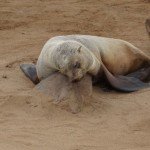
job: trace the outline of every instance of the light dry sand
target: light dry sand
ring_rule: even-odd
[[[58,0],[0,0],[0,150],[150,150],[150,89],[145,89],[135,93],[126,94],[115,92],[104,92],[97,87],[94,88],[93,97],[90,102],[85,105],[83,111],[77,114],[70,113],[67,103],[63,103],[55,105],[45,96],[34,90],[34,85],[24,75],[19,68],[19,64],[25,62],[35,62],[46,40],[55,35],[70,34],[88,34],[111,37],[127,40],[139,47],[145,52],[150,55],[150,41],[147,36],[144,24],[146,18],[150,17],[150,3],[146,0]]]

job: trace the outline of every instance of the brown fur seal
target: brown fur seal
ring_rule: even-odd
[[[127,92],[135,91],[140,89],[144,87],[149,87],[149,84],[143,82],[139,79],[145,80],[150,74],[150,57],[146,55],[139,49],[128,42],[118,39],[108,38],[95,36],[85,35],[68,35],[66,36],[57,36],[50,39],[44,46],[39,57],[36,66],[36,70],[33,65],[27,64],[22,64],[21,68],[28,77],[35,83],[47,77],[56,72],[60,72],[65,75],[68,76],[71,81],[81,80],[85,74],[89,74],[95,78],[100,78],[105,75],[110,83],[115,89]],[[143,69],[139,71],[142,67]],[[145,73],[143,76],[143,71]]]

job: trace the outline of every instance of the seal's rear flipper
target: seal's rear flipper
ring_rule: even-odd
[[[132,77],[122,76],[116,76],[115,79],[116,80],[115,84],[112,84],[112,86],[113,86],[118,90],[126,92],[133,92],[141,89],[150,87],[150,84],[149,83],[145,83],[136,78]]]
[[[146,29],[150,37],[150,19],[147,19],[145,22]]]
[[[137,90],[145,88],[150,87],[150,84],[149,83],[145,83],[136,78],[132,77],[124,76],[115,76],[110,73],[103,63],[102,64],[103,68],[106,76],[108,80],[112,87],[120,91],[126,92],[130,92],[137,91]]]
[[[39,80],[37,74],[36,68],[34,64],[21,64],[20,67],[21,69],[28,78],[35,84],[39,83]]]
[[[143,68],[138,70],[135,72],[128,74],[127,77],[133,77],[138,79],[142,81],[146,81],[149,82],[150,78],[150,67],[146,67],[148,68]]]

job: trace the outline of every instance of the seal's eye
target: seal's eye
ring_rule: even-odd
[[[76,68],[80,68],[81,66],[82,65],[78,62],[76,62],[73,67]]]

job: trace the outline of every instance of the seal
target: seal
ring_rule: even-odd
[[[145,23],[146,29],[148,33],[148,34],[150,38],[150,19],[146,19]]]
[[[146,80],[150,75],[150,57],[145,54],[139,49],[128,42],[120,39],[102,37],[86,35],[68,35],[66,36],[58,36],[54,37],[47,41],[42,50],[38,59],[36,66],[29,64],[21,64],[21,68],[28,77],[36,84],[38,80],[40,81],[46,78],[56,72],[59,72],[69,77],[72,82],[81,80],[85,74],[90,74],[94,78],[98,80],[104,76],[106,77],[111,86],[118,90],[126,92],[130,92],[138,90],[142,88],[149,87],[149,83],[144,83],[143,80]]]

